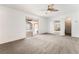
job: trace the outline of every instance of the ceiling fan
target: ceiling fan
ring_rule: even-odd
[[[54,8],[54,4],[49,4],[47,10],[48,11],[59,11],[59,10]]]
[[[57,9],[55,9],[54,4],[50,4],[46,5],[46,6],[44,10],[43,9],[39,12],[41,13],[37,13],[40,14],[42,16],[48,16],[46,17],[52,16],[52,13],[55,12],[60,11]]]

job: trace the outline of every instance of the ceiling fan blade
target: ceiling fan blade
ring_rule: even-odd
[[[49,4],[48,7],[48,11],[59,11],[56,9],[54,9],[54,4]]]

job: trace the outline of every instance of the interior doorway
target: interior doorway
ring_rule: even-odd
[[[39,21],[37,20],[29,20],[26,22],[30,24],[29,25],[28,27],[30,28],[29,31],[31,34],[33,36],[38,34],[39,26]]]
[[[33,35],[37,35],[38,33],[39,28],[39,24],[38,20],[35,20],[30,23],[32,23]]]
[[[35,20],[30,17],[27,17],[26,20],[26,27],[27,27],[26,31],[26,35],[28,38],[38,34],[39,32],[39,20],[37,19]]]
[[[67,17],[65,21],[65,35],[71,36],[71,17]]]

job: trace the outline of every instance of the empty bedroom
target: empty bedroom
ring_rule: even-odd
[[[0,4],[0,54],[78,54],[79,52],[79,4]]]

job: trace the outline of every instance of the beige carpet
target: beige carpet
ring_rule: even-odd
[[[64,36],[50,35],[38,35],[36,36],[22,40],[14,42],[8,43],[1,45],[0,46],[0,53],[18,53],[16,54],[21,53],[26,53],[39,54],[39,53],[42,54],[53,54],[51,53],[56,54],[63,54],[61,53],[66,54],[70,54],[75,53],[73,54],[78,53],[79,53],[79,38],[72,38],[68,36]]]

